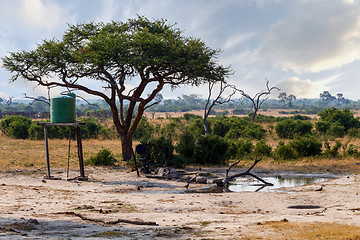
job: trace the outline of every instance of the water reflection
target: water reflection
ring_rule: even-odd
[[[280,177],[265,177],[262,179],[274,185],[272,186],[264,185],[263,183],[255,179],[242,178],[238,178],[228,186],[229,190],[233,192],[252,191],[275,191],[280,188],[287,187],[292,187],[312,184],[329,180],[329,178],[319,177],[284,177],[286,178]]]

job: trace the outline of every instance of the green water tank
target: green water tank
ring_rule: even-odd
[[[76,111],[75,98],[75,94],[71,93],[66,93],[59,97],[52,98],[51,101],[51,122],[54,123],[75,123],[76,121]]]

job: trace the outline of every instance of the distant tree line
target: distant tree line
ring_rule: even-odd
[[[319,94],[319,99],[300,99],[291,94],[289,95],[285,92],[280,92],[277,99],[267,99],[262,105],[262,110],[273,109],[284,109],[279,113],[286,114],[317,114],[330,107],[335,107],[341,109],[360,109],[360,100],[355,101],[345,98],[342,93],[338,93],[334,96],[326,90]],[[20,115],[32,118],[40,118],[42,119],[50,117],[50,113],[49,105],[38,101],[29,101],[29,103],[18,102],[10,98],[9,100],[0,98],[0,119],[7,115]],[[147,112],[185,112],[193,110],[203,110],[206,103],[206,99],[202,99],[198,94],[183,95],[175,99],[163,99],[160,93],[159,98],[161,102],[149,108]],[[223,104],[214,106],[209,115],[219,116],[231,114],[234,115],[247,115],[253,112],[253,104],[248,98],[242,99],[234,99]],[[76,105],[78,117],[86,117],[107,118],[112,116],[109,108],[104,101],[97,101],[90,104],[80,100]]]
[[[311,157],[312,158],[326,157],[335,158],[349,157],[360,158],[359,146],[351,144],[351,139],[360,138],[360,122],[348,109],[340,110],[336,108],[329,108],[319,113],[319,119],[315,120],[303,115],[296,115],[289,117],[277,117],[260,115],[256,122],[251,122],[251,116],[239,117],[234,116],[230,117],[222,116],[209,118],[209,134],[205,135],[201,116],[185,113],[183,117],[169,118],[166,124],[158,123],[153,123],[145,117],[142,118],[133,137],[145,146],[146,150],[145,157],[153,166],[160,166],[164,165],[180,167],[189,164],[212,165],[223,165],[234,159],[248,159],[257,156],[274,159],[276,161],[289,161],[295,159]],[[6,116],[0,123],[0,130],[9,137],[27,139],[44,139],[43,128],[30,119],[22,116]],[[83,123],[88,121],[89,125],[82,127],[83,138],[112,139],[118,138],[114,127],[103,124],[99,118],[82,118]],[[51,126],[49,130],[49,138],[68,138],[70,127],[63,127]],[[267,144],[270,139],[275,139],[276,145]],[[342,140],[346,135],[348,140]],[[72,131],[73,139],[75,131]]]

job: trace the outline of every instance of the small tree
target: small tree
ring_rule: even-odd
[[[283,92],[279,93],[278,97],[279,101],[283,106],[281,107],[285,107],[286,105],[287,96],[286,92]]]
[[[258,111],[261,107],[264,102],[268,99],[268,95],[274,90],[276,90],[280,91],[280,88],[276,87],[269,87],[269,82],[266,78],[266,90],[261,91],[257,93],[252,97],[248,94],[246,93],[242,90],[237,89],[237,91],[239,91],[242,96],[248,99],[252,102],[254,112],[253,112],[251,121],[254,122],[256,116]]]
[[[214,99],[211,99],[213,91],[214,86],[217,82],[209,82],[208,85],[208,96],[204,110],[203,122],[204,124],[205,134],[209,134],[209,129],[207,120],[212,110],[215,105],[220,105],[228,102],[231,101],[232,96],[236,93],[236,91],[234,87],[224,82],[220,82],[220,85],[219,92],[215,97]],[[232,93],[230,94],[225,98],[222,97],[227,88],[232,88]]]
[[[35,50],[14,52],[3,58],[3,65],[6,69],[14,74],[11,81],[21,78],[46,87],[61,87],[73,90],[79,90],[88,94],[102,98],[110,106],[113,122],[121,140],[123,159],[128,161],[132,156],[132,137],[146,109],[155,104],[153,100],[166,84],[174,88],[184,85],[198,85],[209,82],[224,81],[225,76],[229,73],[229,69],[218,64],[215,58],[220,50],[214,50],[208,47],[199,39],[184,36],[180,30],[162,20],[151,21],[144,17],[139,17],[126,22],[92,23],[70,25],[61,40],[54,40],[44,41]],[[98,87],[84,80],[90,80],[100,83]]]
[[[291,93],[288,97],[286,93],[287,92],[281,92],[278,97],[280,103],[281,102],[283,104],[282,108],[288,107],[292,107],[292,102],[296,100],[296,96],[292,94]]]
[[[340,105],[347,104],[351,103],[350,102],[350,100],[345,98],[343,94],[341,93],[337,93],[336,96],[337,103]]]
[[[320,93],[320,98],[324,105],[325,106],[327,106],[329,102],[330,102],[336,99],[337,98],[333,96],[328,92],[330,91],[322,91],[324,92]]]

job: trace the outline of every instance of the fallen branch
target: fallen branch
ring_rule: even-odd
[[[217,182],[217,185],[223,187],[227,185],[232,179],[239,177],[248,175],[251,176],[264,183],[264,185],[271,186],[274,184],[267,182],[254,174],[250,172],[255,166],[258,163],[263,159],[259,158],[261,159],[257,159],[257,155],[253,164],[249,169],[244,172],[232,175],[233,176],[229,176],[229,173],[231,169],[239,163],[240,163],[240,160],[234,163],[226,170],[226,174],[224,180],[220,182]]]
[[[188,180],[187,184],[183,187],[188,188],[191,182],[195,180],[199,175],[200,172],[196,172],[194,176]]]
[[[0,226],[0,231],[9,232],[13,232],[19,234],[24,234],[22,232],[13,228],[8,227]]]
[[[92,218],[87,217],[79,213],[71,212],[60,212],[56,214],[62,214],[76,216],[80,218],[85,221],[88,221],[102,223],[112,225],[120,223],[124,223],[136,225],[145,225],[156,226],[159,225],[155,222],[148,222],[140,220],[136,221],[137,220],[133,220],[119,219],[112,221],[106,221],[102,219],[98,219]]]

